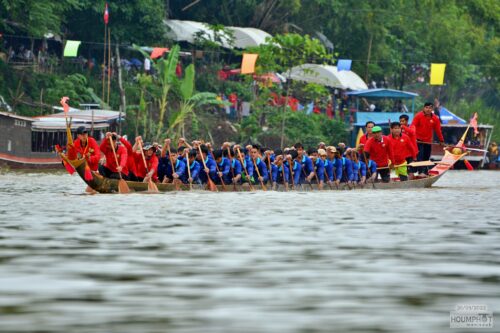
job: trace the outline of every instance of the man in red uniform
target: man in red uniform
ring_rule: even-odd
[[[372,129],[373,137],[369,139],[364,147],[364,150],[369,153],[372,160],[376,163],[378,168],[382,168],[378,172],[381,177],[383,182],[390,182],[390,175],[389,162],[394,160],[392,149],[389,138],[383,136],[381,127],[375,125]]]
[[[128,176],[128,180],[133,181],[138,181],[136,164],[136,160],[133,158],[134,154],[134,151],[132,146],[130,142],[124,137],[119,136],[115,133],[112,133],[116,135],[117,135],[118,139],[122,145],[126,148],[128,156],[127,161],[127,168],[129,173]]]
[[[365,125],[366,132],[360,139],[359,145],[365,145],[368,140],[369,139],[373,136],[372,131],[372,130],[375,125],[376,124],[372,121],[367,121]]]
[[[99,147],[95,139],[91,137],[89,137],[87,129],[83,126],[79,126],[76,132],[78,138],[72,143],[74,144],[68,146],[68,158],[72,160],[84,158],[86,159],[88,165],[92,171],[97,171],[101,155]]]
[[[134,154],[132,157],[135,161],[137,173],[138,181],[148,182],[151,178],[154,182],[158,182],[157,172],[159,161],[156,155],[156,147],[150,144],[143,144],[141,136],[136,137],[136,142],[134,146]],[[146,166],[142,154],[139,150],[138,150],[139,143],[143,146],[144,157],[146,162]]]
[[[408,181],[407,158],[416,155],[414,147],[409,137],[405,134],[401,134],[401,126],[399,122],[392,122],[391,125],[391,134],[387,137],[389,140],[393,154],[394,160],[392,160],[396,173],[399,177],[401,181]]]
[[[418,142],[418,154],[417,161],[425,161],[430,159],[433,139],[433,132],[435,132],[438,137],[439,141],[443,146],[444,140],[441,130],[441,124],[439,118],[433,114],[433,103],[427,102],[422,110],[416,114],[412,122],[412,126],[415,128],[416,138]],[[422,167],[418,169],[420,173],[428,174],[428,167]]]
[[[102,142],[100,146],[101,151],[105,155],[106,159],[105,165],[99,165],[99,173],[105,177],[109,178],[120,179],[119,173],[123,174],[122,175],[123,179],[128,179],[128,171],[127,164],[128,158],[127,149],[122,145],[118,145],[117,136],[107,131],[105,138]],[[116,158],[111,146],[109,138],[111,138],[114,146],[114,150],[116,153]],[[116,160],[118,160],[118,164],[117,166]]]

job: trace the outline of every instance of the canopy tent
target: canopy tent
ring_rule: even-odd
[[[380,126],[384,126],[384,127],[389,125],[389,120],[392,122],[399,121],[399,117],[403,114],[409,116],[409,123],[411,123],[413,119],[413,114],[409,113],[389,112],[357,112],[356,117],[356,122],[352,125],[359,127],[365,127],[367,121],[373,121],[376,125]]]
[[[310,83],[314,83],[335,88],[355,90],[367,89],[368,88],[365,82],[355,73],[351,71],[338,71],[337,67],[329,65],[311,64],[305,64],[299,66],[293,67],[290,72],[290,79],[295,80],[302,81]],[[284,72],[283,76],[288,76]]]
[[[207,24],[193,21],[173,20],[165,20],[164,23],[169,29],[167,36],[176,41],[184,41],[193,44],[198,33],[202,32],[206,38],[215,42],[214,33],[208,28]],[[265,43],[265,39],[272,36],[266,32],[255,28],[229,27],[225,27],[231,31],[234,37],[234,42],[232,46],[229,36],[221,36],[220,45],[226,48],[238,48],[243,49],[248,47],[257,46]]]
[[[454,114],[443,106],[442,105],[439,109],[440,117],[442,124],[457,124],[464,125],[468,123],[463,119]]]
[[[358,97],[371,98],[378,98],[399,99],[413,99],[419,95],[416,93],[409,92],[390,89],[384,89],[380,88],[378,89],[370,89],[348,92],[347,95]]]

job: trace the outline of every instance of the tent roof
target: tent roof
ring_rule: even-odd
[[[409,92],[390,89],[384,89],[380,88],[378,89],[369,89],[356,91],[352,92],[348,92],[347,95],[359,97],[372,98],[381,98],[402,99],[413,99],[419,95],[416,93]]]
[[[444,124],[458,124],[463,125],[468,123],[463,119],[454,114],[443,106],[441,106],[439,110],[440,116],[443,125]]]
[[[389,118],[392,122],[399,121],[399,117],[404,114],[409,116],[409,123],[411,123],[413,119],[413,113],[385,112],[356,112],[356,123],[353,125],[357,126],[364,127],[367,121],[373,121],[377,125],[388,126]]]
[[[291,68],[290,79],[323,85],[336,88],[356,90],[367,89],[367,85],[357,74],[352,71],[338,71],[336,66],[315,64],[305,64]]]
[[[164,23],[169,27],[170,31],[168,31],[167,35],[174,40],[179,41],[185,41],[194,45],[196,34],[201,31],[207,34],[210,39],[214,40],[213,32],[207,28],[207,25],[203,23],[194,21],[174,20],[165,20]],[[254,28],[232,27],[225,27],[233,33],[235,39],[234,42],[234,46],[230,45],[229,38],[222,38],[221,46],[228,48],[238,48],[243,49],[248,47],[257,46],[265,43],[265,39],[273,36],[262,30]]]

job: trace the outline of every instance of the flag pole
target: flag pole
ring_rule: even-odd
[[[109,27],[108,30],[108,84],[107,99],[107,103],[109,107],[110,95],[110,87],[111,69],[111,41],[110,36],[111,32]]]
[[[102,74],[102,94],[101,98],[102,102],[104,102],[105,88],[105,79],[106,61],[106,52],[107,46],[106,48],[107,36],[107,26],[105,23],[104,36],[104,46],[103,63]]]

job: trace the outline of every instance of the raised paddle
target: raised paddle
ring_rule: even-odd
[[[129,186],[123,178],[121,172],[117,170],[119,175],[118,187],[119,193],[124,194],[126,194],[130,192]],[[109,136],[109,141],[115,160],[117,168],[119,167],[118,159],[116,153],[113,141],[111,136]]]
[[[189,162],[189,153],[190,152],[186,151],[186,159],[188,174],[189,179],[191,179],[190,165]],[[189,181],[190,190],[192,190],[192,182],[191,180],[187,180]]]
[[[151,192],[158,193],[159,191],[156,185],[152,180],[151,177],[149,177],[148,182],[148,191]],[[149,173],[149,171],[144,153],[142,145],[142,144],[140,141],[138,142],[142,157],[144,164],[145,169],[147,174]]]
[[[285,167],[284,160],[284,156],[283,158],[281,167],[282,169],[283,184],[285,188],[285,191],[289,192],[288,191],[288,183],[286,181]],[[278,167],[279,169],[279,166]]]
[[[257,165],[255,159],[252,158],[253,163],[259,179],[259,181],[261,185],[262,190],[267,191],[267,189],[262,180],[260,179],[262,178]]]
[[[253,186],[252,185],[251,180],[249,174],[245,165],[240,151],[239,148],[235,148],[237,149],[238,156],[245,172],[245,174],[249,182],[249,184],[251,191],[253,191],[255,190]]]
[[[210,191],[216,192],[218,191],[217,187],[210,177],[210,176],[209,172],[204,171],[206,172],[207,176],[207,181],[208,187]],[[198,145],[198,148],[203,165],[204,166],[204,170],[208,169],[207,168],[200,145]]]

